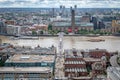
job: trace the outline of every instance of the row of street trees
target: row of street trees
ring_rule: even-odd
[[[82,30],[78,30],[74,33],[77,34],[86,35],[90,34],[97,35],[95,34],[102,35],[111,35],[113,33],[109,32],[104,32],[99,29],[95,30],[93,30],[89,31],[85,29],[80,29]],[[52,25],[50,23],[48,26],[48,30],[47,32],[46,30],[47,34],[55,35],[59,33],[61,31],[59,30],[54,30],[52,29]],[[32,35],[43,35],[45,31],[43,30],[42,30],[38,32],[34,30],[32,31]],[[69,34],[70,32],[67,30],[63,31],[65,34]],[[120,34],[120,31],[119,32]]]
[[[76,31],[75,34],[80,34],[84,35],[89,34],[93,34],[106,35],[111,35],[113,33],[109,32],[102,32],[100,29],[94,30],[89,31],[84,29],[83,29]],[[48,26],[48,30],[49,34],[57,34],[59,32],[61,31],[56,30],[52,30],[52,25],[50,23]],[[63,33],[69,34],[69,31],[66,30],[62,32],[65,32]],[[120,34],[120,31],[119,32]]]

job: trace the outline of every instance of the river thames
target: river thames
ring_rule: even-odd
[[[74,48],[79,49],[85,49],[83,50],[89,49],[93,49],[97,48],[102,49],[107,49],[109,51],[119,51],[120,53],[120,37],[112,36],[107,36],[93,37],[89,37],[81,36],[77,37],[79,36],[73,37],[71,36],[67,37],[69,36],[64,36],[63,39],[63,49],[70,49]],[[44,47],[49,47],[53,45],[58,48],[57,49],[58,51],[59,41],[59,37],[38,37],[38,39],[16,39],[14,40],[9,38],[11,37],[0,36],[1,40],[2,38],[2,43],[10,43],[16,46],[31,46],[33,48],[39,45],[39,46]],[[87,41],[91,39],[104,39],[105,41],[97,42],[93,42]]]

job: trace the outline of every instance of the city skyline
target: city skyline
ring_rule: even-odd
[[[62,5],[66,7],[67,8],[71,7],[72,6],[77,5],[78,8],[120,8],[120,1],[118,0],[98,0],[100,1],[96,0],[73,0],[75,1],[71,0],[0,0],[0,8],[7,8],[5,7],[9,8],[7,7],[14,8],[59,8],[60,5]]]
[[[120,80],[120,23],[120,0],[73,0],[17,0],[0,0],[0,80]]]

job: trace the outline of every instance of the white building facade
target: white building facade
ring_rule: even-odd
[[[7,27],[7,34],[12,35],[20,35],[21,33],[21,26],[9,25]]]

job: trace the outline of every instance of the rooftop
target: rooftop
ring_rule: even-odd
[[[92,70],[103,70],[104,69],[104,65],[103,62],[96,62],[92,64]]]
[[[65,21],[67,22],[63,21],[65,22],[61,21],[56,21],[55,23],[54,21],[52,25],[54,26],[63,27],[71,27],[71,22]],[[75,22],[75,25],[79,27],[82,27],[93,26],[93,23],[85,22]]]
[[[83,26],[81,27],[93,26],[95,24],[91,23],[84,22],[80,23],[76,23],[76,26]]]
[[[0,67],[0,73],[7,73],[8,72],[13,73],[11,72],[15,73],[20,72],[18,73],[23,72],[21,73],[28,72],[35,72],[33,73],[37,72],[42,73],[47,73],[52,71],[51,68],[45,67]]]
[[[82,57],[81,51],[76,49],[67,49],[63,52],[65,52],[65,57],[69,58],[74,57]]]
[[[71,26],[71,22],[65,22],[60,21],[56,22],[52,22],[54,23],[51,25],[55,26],[66,27],[70,27]]]
[[[81,80],[86,79],[87,80],[88,78],[88,80],[92,78],[88,76],[84,76],[86,77],[73,77],[73,79],[75,79],[79,80],[77,79]]]
[[[91,58],[85,58],[83,59],[87,62],[97,62],[101,61],[101,59]]]
[[[30,46],[26,46],[20,47],[21,46],[17,46],[14,48],[6,48],[2,50],[0,50],[0,53],[6,53],[11,52],[21,54],[21,53],[24,54],[46,54],[44,55],[48,54],[52,55],[50,54],[54,55],[55,53],[56,48],[54,47],[50,47],[46,48],[45,46],[45,48],[41,47],[35,47],[33,50]]]
[[[20,54],[16,54],[12,57],[11,57],[6,61],[7,63],[12,62],[24,63],[28,63],[41,62],[54,62],[55,56],[49,55],[50,56],[46,55],[24,55]]]
[[[54,18],[50,18],[51,23],[53,21],[71,21],[71,18],[64,18],[60,16],[58,16]]]
[[[101,49],[98,48],[94,49],[90,49],[89,52],[97,52],[95,51],[100,52],[107,52],[107,50],[105,49]]]
[[[10,43],[2,43],[4,44],[0,44],[0,48],[5,48],[13,45],[9,44]]]
[[[83,61],[67,61],[63,64],[87,64]]]
[[[87,72],[87,69],[85,68],[66,68],[65,71],[68,72]]]

